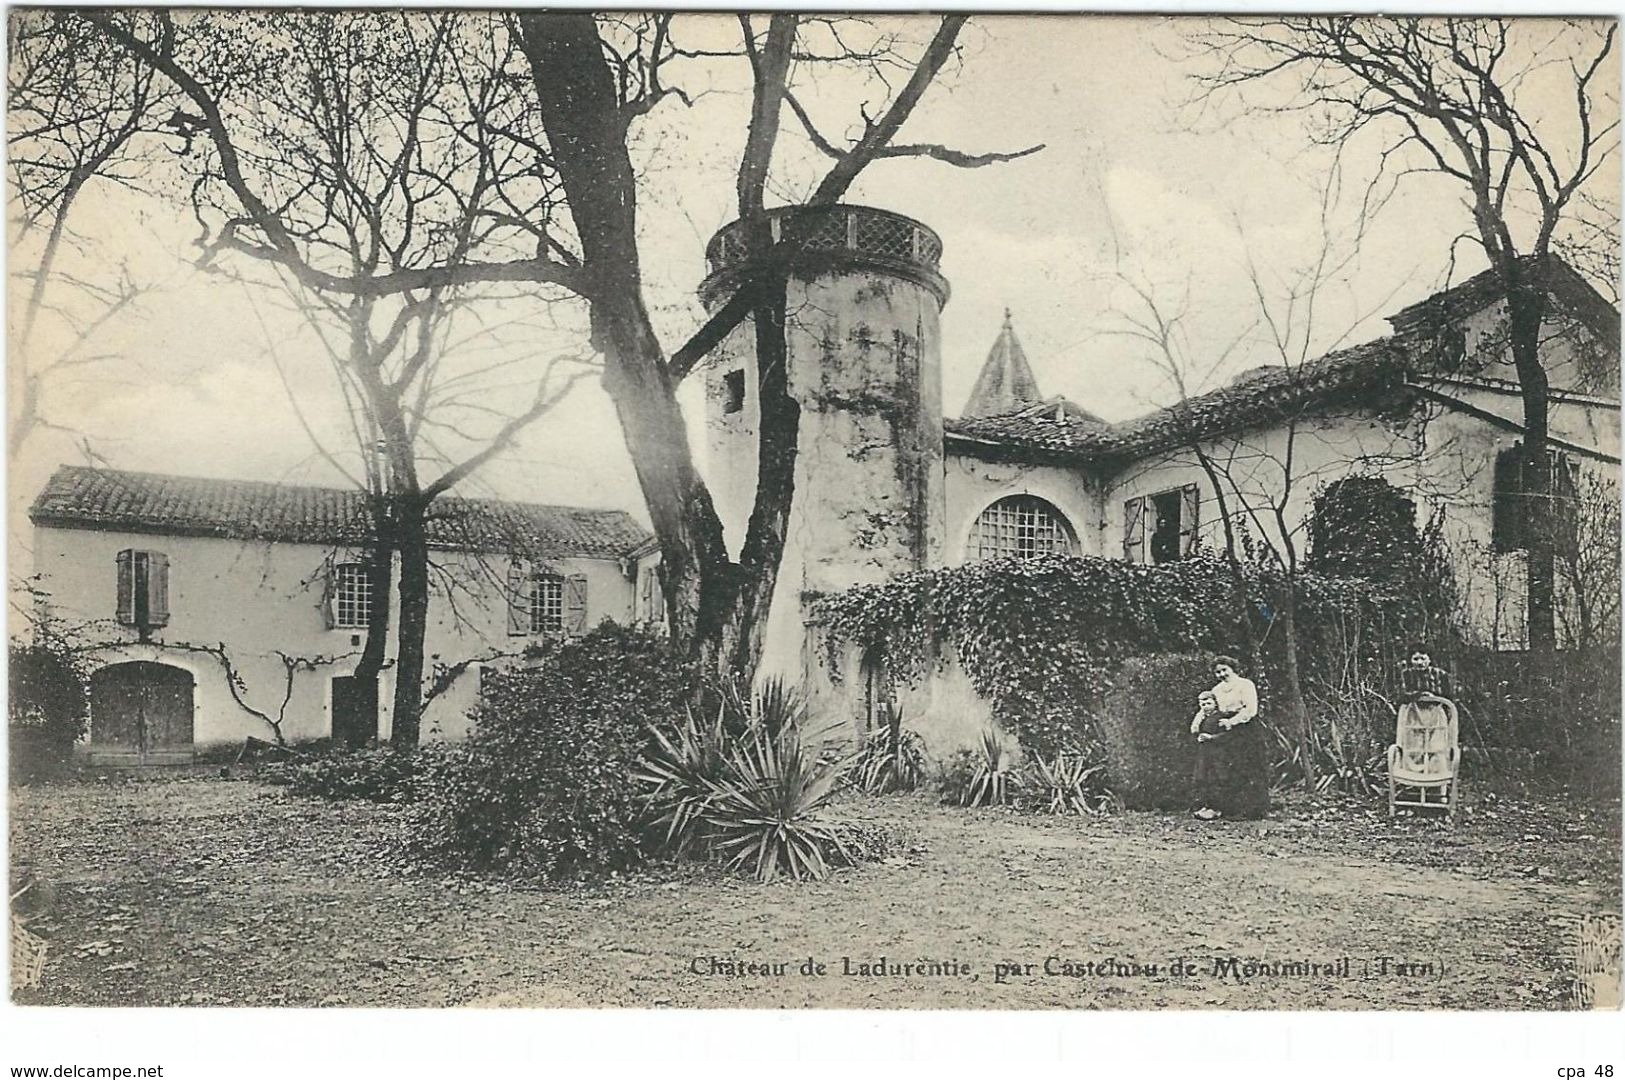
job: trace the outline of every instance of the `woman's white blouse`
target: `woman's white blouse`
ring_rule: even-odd
[[[1220,721],[1225,728],[1234,727],[1251,720],[1258,714],[1258,703],[1256,687],[1251,680],[1237,676],[1230,679],[1219,682],[1212,689],[1222,712],[1234,712],[1233,716]]]

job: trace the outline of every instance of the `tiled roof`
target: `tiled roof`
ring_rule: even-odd
[[[1277,366],[1252,369],[1225,386],[1138,418],[1115,424],[1070,415],[1058,420],[1054,411],[1029,408],[1003,416],[945,420],[947,441],[1034,452],[1084,463],[1110,461],[1164,450],[1195,437],[1209,437],[1290,416],[1309,406],[1326,404],[1387,387],[1398,387],[1404,376],[1403,352],[1389,340],[1383,340],[1340,351],[1292,368]]]
[[[31,507],[30,517],[38,525],[251,540],[355,545],[366,542],[371,532],[363,495],[360,491],[253,481],[210,479],[70,466],[58,468]],[[622,557],[647,542],[651,535],[625,512],[454,497],[437,498],[430,508],[430,544],[444,548],[549,557]]]
[[[968,448],[980,446],[993,453],[1013,452],[1091,464],[1116,465],[1123,459],[1164,450],[1191,439],[1268,423],[1312,407],[1400,386],[1406,373],[1406,346],[1439,325],[1483,309],[1498,298],[1499,288],[1494,273],[1487,271],[1389,317],[1396,336],[1343,350],[1292,368],[1269,366],[1245,371],[1227,385],[1174,406],[1123,423],[1107,424],[1088,414],[1058,417],[1054,410],[1041,407],[1007,407],[998,415],[970,415],[945,421],[946,441]],[[1605,341],[1618,345],[1620,332],[1620,313],[1577,272],[1556,257],[1549,259],[1548,289],[1558,305],[1583,319]]]
[[[1503,291],[1495,270],[1486,270],[1455,286],[1437,293],[1390,316],[1387,320],[1400,335],[1416,333],[1477,312],[1502,298]],[[1620,313],[1582,275],[1560,259],[1552,257],[1547,260],[1547,288],[1554,301],[1581,319],[1606,340],[1617,343],[1620,335]],[[1527,268],[1535,264],[1531,256],[1522,261]]]
[[[1010,313],[1007,308],[1003,325],[983,365],[963,412],[966,417],[1006,415],[1018,409],[1043,401],[1034,375],[1021,345],[1014,332]]]

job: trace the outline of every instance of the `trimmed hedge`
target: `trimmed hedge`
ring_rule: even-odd
[[[1118,670],[1111,689],[1106,693],[1100,716],[1100,731],[1107,750],[1108,784],[1130,809],[1185,809],[1191,805],[1196,743],[1188,731],[1198,693],[1211,687],[1214,680],[1211,659],[1207,655],[1172,654],[1125,659]]]

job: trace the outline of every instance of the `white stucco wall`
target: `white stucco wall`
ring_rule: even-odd
[[[180,667],[194,673],[194,742],[199,747],[240,742],[245,736],[272,737],[266,722],[240,708],[229,693],[223,667],[214,656],[177,647],[183,643],[212,647],[223,644],[244,682],[243,697],[256,708],[275,716],[282,707],[287,677],[277,652],[332,661],[296,673],[282,728],[288,740],[322,738],[332,733],[331,679],[352,673],[364,642],[364,629],[328,629],[321,606],[327,560],[360,561],[359,553],[322,546],[40,527],[35,530],[36,572],[57,619],[82,630],[90,641],[108,643],[95,654],[104,663],[146,659]],[[437,551],[425,648],[425,679],[433,679],[433,666],[491,653],[520,651],[531,638],[507,634],[506,558]],[[115,622],[117,552],[128,548],[161,552],[169,556],[168,590],[170,621],[143,644],[134,629]],[[587,624],[633,619],[634,587],[614,560],[564,559],[548,564],[562,574],[587,577]],[[472,667],[424,713],[423,731],[426,738],[456,738],[465,733],[478,685],[478,668]],[[394,674],[387,667],[380,683],[380,738],[389,738]],[[396,639],[393,612],[387,655],[393,658]]]

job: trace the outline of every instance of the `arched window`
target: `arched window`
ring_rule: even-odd
[[[1013,556],[1029,558],[1045,554],[1076,554],[1077,548],[1074,531],[1061,512],[1050,503],[1031,495],[1016,495],[1001,499],[988,506],[980,515],[970,538],[967,555],[973,560]]]

